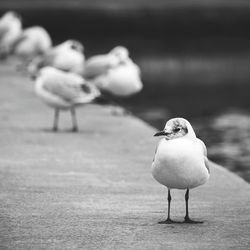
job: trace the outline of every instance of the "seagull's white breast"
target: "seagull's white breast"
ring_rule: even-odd
[[[159,144],[152,167],[152,173],[154,178],[160,183],[170,188],[182,189],[191,188],[204,184],[208,180],[209,176],[208,170],[205,165],[205,160],[201,145],[196,138],[193,139],[183,137],[170,140],[162,139]]]

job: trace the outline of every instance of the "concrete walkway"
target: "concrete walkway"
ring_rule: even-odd
[[[167,209],[167,190],[154,181],[149,172],[157,139],[153,138],[154,129],[138,119],[130,116],[111,116],[108,109],[94,105],[78,108],[80,133],[69,133],[71,122],[68,112],[61,116],[61,132],[51,133],[53,111],[47,107],[34,95],[32,83],[25,77],[15,72],[10,66],[0,65],[0,72],[0,155],[0,249],[151,249],[250,249],[250,185],[221,167],[211,164],[212,175],[208,184],[190,192],[190,214],[193,219],[204,220],[204,224],[194,225],[181,224],[169,225],[159,225],[158,221],[165,219]],[[184,191],[174,191],[173,196],[172,214],[175,219],[182,220],[185,212],[184,203]]]

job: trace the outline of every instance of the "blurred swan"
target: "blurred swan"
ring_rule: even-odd
[[[35,92],[44,102],[50,106],[55,109],[54,123],[53,130],[56,131],[58,130],[58,124],[59,114],[60,110],[70,110],[73,124],[72,131],[77,131],[78,129],[75,110],[77,106],[93,102],[96,98],[100,96],[99,90],[93,85],[88,83],[80,76],[74,73],[69,73],[56,69],[52,67],[43,67],[39,72],[35,85]]]
[[[35,27],[31,27],[24,29],[22,33],[16,41],[14,45],[13,52],[14,54],[23,59],[28,60],[33,58],[38,55],[44,54],[45,53],[50,49],[52,45],[52,41],[50,36],[46,30],[42,27],[38,26],[33,26]]]
[[[13,47],[13,46],[22,33],[22,25],[21,18],[16,12],[10,11],[9,11],[2,16],[0,20],[0,56],[2,57],[6,57],[11,51]]]
[[[138,93],[142,89],[143,85],[141,79],[141,75],[139,67],[129,58],[129,52],[125,47],[119,46],[111,50],[108,54],[95,56],[90,58],[86,61],[85,70],[84,76],[89,79],[102,91],[107,92],[111,94],[116,96],[123,97],[129,96]]]
[[[28,68],[28,70],[31,75],[35,75],[41,67],[51,66],[64,71],[71,72],[81,75],[83,74],[84,67],[85,61],[85,57],[83,53],[84,49],[83,45],[79,42],[75,40],[68,40],[54,47],[48,51],[43,56],[35,58],[30,64]]]

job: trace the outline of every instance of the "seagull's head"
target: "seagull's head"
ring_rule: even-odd
[[[21,19],[20,15],[16,12],[14,11],[10,11],[6,12],[1,18],[1,21],[10,20],[12,20],[16,18],[19,19]]]
[[[13,11],[9,12],[9,13],[13,19],[19,19],[17,20],[22,21],[22,18],[20,14],[14,11]]]
[[[129,56],[129,52],[128,49],[122,46],[118,46],[114,48],[109,52],[114,55],[122,62],[126,61]]]
[[[8,11],[10,12],[7,12],[1,17],[0,22],[0,27],[5,27],[7,24],[7,26],[11,24],[16,23],[16,22],[21,23],[22,19],[20,15],[16,12],[12,11]]]
[[[66,41],[66,43],[67,47],[78,52],[83,53],[84,49],[84,47],[81,42],[80,42],[76,40],[70,40]]]
[[[167,121],[167,122],[164,129],[161,131],[157,132],[154,136],[163,136],[168,140],[174,139],[186,136],[191,137],[196,137],[195,133],[191,125],[186,119],[182,118],[174,118]]]
[[[81,42],[80,42],[76,40],[69,40],[69,44],[70,48],[81,53],[83,53],[84,49],[84,47]]]

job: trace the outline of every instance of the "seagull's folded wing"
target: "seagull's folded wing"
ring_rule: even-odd
[[[157,145],[155,150],[155,154],[153,159],[152,164],[154,164],[155,159],[158,149],[160,142],[160,140]]]
[[[95,98],[96,96],[92,93],[92,89],[83,86],[87,85],[86,84],[83,78],[77,75],[70,73],[58,73],[53,75],[49,75],[51,76],[45,78],[44,81],[44,86],[43,84],[44,89],[54,95],[59,97],[68,102],[73,103],[81,103],[88,102]]]
[[[95,56],[87,60],[85,65],[85,69],[84,76],[89,79],[106,74],[110,68],[112,68],[116,63],[115,59],[111,56],[107,55],[98,55],[100,56]]]
[[[210,172],[209,161],[207,157],[204,157],[205,163],[205,165],[207,169],[209,174],[210,174]]]
[[[210,173],[209,160],[208,162],[207,153],[207,149],[204,142],[198,138],[197,139],[200,144],[200,145],[202,148],[204,156],[205,165],[209,173]]]
[[[16,39],[12,45],[15,51],[16,50],[18,49],[18,45],[19,47],[23,42],[27,41],[28,38],[26,34],[23,34],[21,35]]]
[[[207,157],[207,149],[204,142],[198,138],[197,139],[200,144],[200,145],[202,148],[204,155],[205,156]]]

